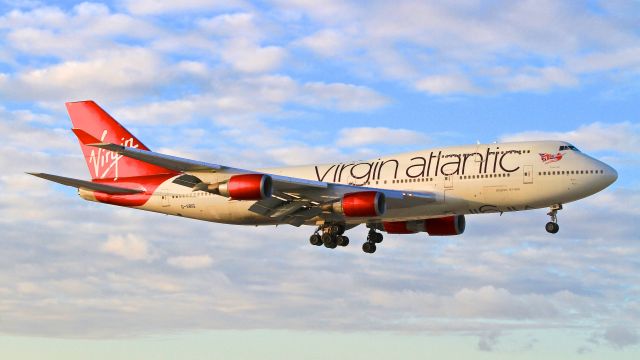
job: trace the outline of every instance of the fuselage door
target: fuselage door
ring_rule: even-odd
[[[168,189],[161,189],[160,192],[161,197],[161,201],[162,207],[166,207],[170,206],[169,199],[170,196],[167,190]]]
[[[444,179],[444,187],[448,189],[452,188],[453,186],[453,176],[451,175],[446,175]]]
[[[524,167],[523,165],[523,183],[526,184],[532,184],[533,182],[533,166],[529,165],[525,165]]]

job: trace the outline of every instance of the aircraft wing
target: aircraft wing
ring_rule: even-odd
[[[344,194],[367,191],[376,191],[384,194],[388,208],[406,208],[431,204],[436,201],[435,193],[414,192],[374,188],[318,181],[265,173],[271,177],[273,184],[273,196],[256,202],[250,207],[251,211],[298,226],[307,220],[319,216],[330,216],[323,213],[322,205],[330,204],[341,200]],[[217,173],[221,175],[230,177],[238,174],[264,174],[259,172],[203,162],[110,143],[95,142],[86,145],[111,151],[121,155],[179,172],[188,173],[177,178],[174,182],[199,190],[197,186],[201,180],[197,178],[198,173]],[[195,175],[196,179],[186,179]],[[184,177],[184,181],[179,180]]]
[[[428,205],[436,201],[435,193],[411,192],[355,186],[340,184],[328,183],[325,191],[301,186],[286,192],[282,191],[275,191],[272,197],[257,201],[248,209],[256,213],[283,221],[295,226],[301,226],[305,221],[316,217],[331,218],[333,214],[325,214],[322,210],[322,205],[339,201],[344,194],[365,191],[375,191],[384,193],[388,209],[397,209]],[[276,181],[274,179],[274,189],[278,189]]]

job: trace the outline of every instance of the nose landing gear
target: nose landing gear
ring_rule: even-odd
[[[558,232],[559,230],[559,226],[557,222],[557,212],[562,209],[562,205],[560,204],[555,204],[550,207],[550,212],[546,214],[551,217],[551,221],[546,224],[545,226],[545,230],[550,233],[554,234]]]

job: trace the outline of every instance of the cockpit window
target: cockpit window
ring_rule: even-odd
[[[579,152],[581,151],[574,146],[572,145],[562,145],[561,147],[560,145],[559,151],[565,151],[569,150]]]

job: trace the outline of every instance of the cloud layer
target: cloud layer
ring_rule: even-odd
[[[0,138],[0,223],[3,260],[0,265],[0,333],[11,334],[101,338],[196,329],[281,329],[359,331],[379,330],[476,336],[478,350],[495,351],[503,346],[503,337],[516,330],[578,329],[584,333],[584,351],[603,345],[625,350],[639,344],[638,267],[637,220],[640,215],[639,163],[640,139],[636,95],[640,46],[636,3],[597,2],[586,8],[574,2],[536,1],[452,4],[428,1],[373,1],[367,6],[341,1],[316,2],[279,0],[258,5],[243,1],[200,1],[165,2],[124,0],[106,4],[87,2],[70,6],[29,3],[2,6],[0,16]],[[44,171],[84,178],[87,172],[64,110],[63,101],[94,98],[156,151],[248,168],[361,159],[392,152],[474,141],[485,134],[508,142],[536,138],[567,140],[616,166],[621,176],[615,187],[575,204],[568,204],[560,214],[563,230],[555,238],[544,233],[545,211],[468,217],[467,233],[457,238],[429,238],[423,235],[388,236],[376,256],[366,256],[358,249],[366,234],[362,227],[349,231],[353,246],[333,251],[308,245],[311,229],[282,226],[274,228],[232,227],[84,202],[73,191],[27,176],[25,171]],[[553,118],[554,130],[517,119],[538,108],[565,108],[565,99],[545,102],[546,97],[592,87],[599,89],[589,102],[613,102],[599,120]],[[501,112],[515,118],[498,124],[492,120]],[[628,88],[630,100],[607,94]],[[527,94],[528,108],[516,101]],[[624,108],[624,117],[610,110]]]

